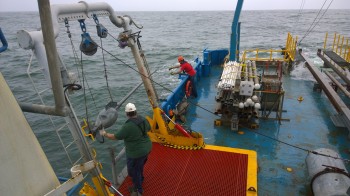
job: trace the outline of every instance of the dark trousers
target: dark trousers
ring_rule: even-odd
[[[193,76],[189,76],[189,78],[192,84],[192,90],[191,94],[193,97],[197,97],[197,93],[195,79],[195,75]]]
[[[127,166],[128,174],[132,179],[133,184],[139,193],[143,193],[142,184],[144,178],[143,173],[144,166],[147,161],[148,155],[147,155],[137,158],[127,158]]]

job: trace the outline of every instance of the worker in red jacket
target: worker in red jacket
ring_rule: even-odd
[[[184,71],[185,73],[189,75],[189,79],[191,82],[191,95],[196,98],[197,97],[197,93],[196,89],[195,80],[196,71],[194,69],[191,64],[184,60],[183,56],[179,56],[178,59],[178,63],[179,61],[180,65],[177,65],[169,68],[169,70],[175,69],[176,68],[180,68],[179,71],[171,72],[171,75],[178,74],[182,73]]]

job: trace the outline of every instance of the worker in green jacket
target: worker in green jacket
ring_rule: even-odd
[[[152,143],[147,133],[150,129],[150,125],[148,121],[143,117],[137,114],[136,108],[133,103],[128,103],[125,108],[126,116],[127,114],[128,119],[118,132],[113,133],[107,133],[103,128],[100,132],[101,135],[109,139],[116,140],[124,140],[126,150],[127,164],[128,175],[132,178],[133,186],[129,189],[132,195],[142,195],[143,191],[142,187],[142,183],[144,179],[143,172],[144,166],[147,161],[147,159],[152,147]]]

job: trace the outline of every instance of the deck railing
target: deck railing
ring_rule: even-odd
[[[290,61],[294,61],[296,52],[296,49],[298,37],[294,38],[293,37],[290,33],[288,33],[285,48],[279,50],[269,49],[256,49],[246,50],[244,51],[242,56],[241,61],[244,62],[248,60],[257,61],[274,61],[272,60],[279,61],[284,61],[288,62]]]
[[[349,38],[346,38],[340,34],[334,33],[334,36],[332,46],[332,51],[339,55],[341,57],[346,61],[350,63],[350,51]],[[324,50],[327,50],[328,32],[327,32],[325,36],[324,46]]]

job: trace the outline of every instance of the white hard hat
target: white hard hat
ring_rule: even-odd
[[[125,107],[125,112],[131,112],[136,111],[136,108],[134,104],[132,103],[128,103]]]

